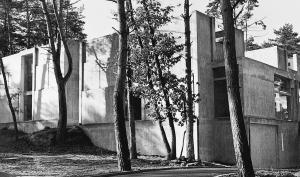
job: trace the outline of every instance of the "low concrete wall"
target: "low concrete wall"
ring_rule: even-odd
[[[287,168],[299,166],[300,161],[299,153],[300,147],[300,142],[298,122],[291,122],[273,119],[264,119],[251,117],[250,140],[251,154],[254,167],[259,168]],[[201,119],[199,123],[199,136],[200,156],[201,160],[219,162],[227,164],[235,164],[235,160],[232,136],[230,124],[230,120],[219,120],[221,119],[205,120]],[[137,149],[138,153],[146,155],[166,155],[159,128],[156,122],[149,120],[144,120],[140,121],[136,121],[136,129]],[[81,126],[85,132],[96,146],[113,151],[116,149],[115,142],[114,123],[102,123],[100,124],[90,124]],[[48,120],[21,122],[18,123],[19,130],[29,133],[44,129],[46,126],[53,128],[57,126],[57,119]],[[185,127],[176,126],[177,146],[177,157],[179,157],[182,146],[182,143]],[[13,123],[1,123],[0,129],[6,127],[13,129]],[[194,130],[195,154],[198,153],[197,145],[196,126]],[[167,125],[164,125],[167,136],[169,139],[171,134]],[[249,133],[249,122],[247,117],[246,125],[247,133]],[[183,150],[183,155],[185,155],[185,146]],[[75,125],[70,122],[68,126]],[[128,121],[126,125],[128,130]],[[129,137],[129,132],[126,133]]]
[[[144,120],[140,121],[136,121],[136,133],[137,149],[138,153],[146,155],[166,155],[166,151],[164,147],[159,128],[156,122],[149,120]],[[99,124],[95,124],[83,125],[81,126],[85,132],[91,139],[94,144],[99,147],[113,151],[117,150],[116,149],[115,143],[114,124],[112,123],[103,123]],[[177,151],[177,155],[179,157],[182,146],[183,138],[185,127],[175,126],[176,131]],[[168,126],[164,125],[167,137],[170,143],[171,134]],[[196,134],[197,130],[194,134],[195,149],[197,152]],[[127,127],[127,134],[129,137],[128,121],[126,125]],[[185,155],[185,147],[182,154]],[[195,129],[196,130],[196,126]]]
[[[297,122],[283,122],[279,127],[278,134],[279,158],[279,166],[280,168],[284,168],[299,167],[300,161],[299,150],[300,152],[300,146],[299,127],[299,123]]]
[[[17,123],[18,127],[18,130],[27,133],[32,133],[37,131],[42,130],[46,127],[55,128],[57,127],[57,119],[52,119],[54,120],[36,120],[32,121],[20,122]],[[0,129],[4,128],[13,129],[14,129],[13,123],[1,123],[0,125]]]
[[[199,141],[200,147],[200,156],[201,160],[218,162],[228,164],[235,164],[235,160],[234,153],[232,135],[230,125],[230,121],[228,120],[217,120],[219,119],[207,120],[201,119],[199,125],[200,123],[199,129],[200,143]]]
[[[298,166],[300,162],[299,152],[300,148],[300,142],[298,122],[291,122],[273,119],[267,119],[251,117],[251,127],[249,131],[249,122],[246,118],[246,125],[247,135],[250,131],[250,146],[253,165],[256,168],[289,168]],[[227,164],[235,164],[235,160],[232,136],[230,121],[226,120],[215,119],[213,120],[201,120],[199,129],[200,141],[200,156],[202,160],[219,162]]]

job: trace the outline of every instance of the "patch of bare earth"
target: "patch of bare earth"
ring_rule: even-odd
[[[18,176],[89,176],[105,174],[118,171],[117,166],[117,161],[115,153],[93,146],[90,140],[83,140],[86,138],[73,128],[69,132],[68,144],[63,147],[57,147],[53,141],[55,131],[51,129],[32,134],[22,134],[20,138],[16,143],[13,136],[15,134],[9,130],[0,130],[0,172],[3,172]],[[132,160],[132,166],[133,170],[139,170],[144,169],[177,167],[181,165],[180,163],[171,163],[158,156],[139,156],[138,160]]]
[[[0,169],[4,172],[15,175],[20,176],[87,176],[104,174],[112,172],[118,171],[117,166],[117,161],[115,155],[102,155],[80,154],[67,154],[39,153],[30,153],[26,154],[12,153],[0,153]],[[160,157],[144,156],[139,156],[139,159],[135,160],[132,160],[132,164],[133,170],[150,169],[154,168],[169,167],[175,167],[178,165],[171,164]]]
[[[298,170],[258,170],[257,172],[256,170],[255,177],[295,177],[294,173]],[[217,177],[237,177],[237,174],[233,173],[228,174],[220,175]]]

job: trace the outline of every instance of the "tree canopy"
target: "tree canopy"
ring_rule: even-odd
[[[233,7],[234,12],[233,16],[236,28],[244,29],[250,26],[251,25],[257,25],[262,26],[265,30],[266,26],[262,20],[259,20],[247,25],[247,23],[252,17],[254,8],[259,7],[258,0],[232,0],[230,1]],[[214,17],[218,19],[221,19],[221,15],[220,0],[210,0],[209,5],[208,3],[206,13],[209,15]]]
[[[0,2],[0,28],[1,32],[0,37],[1,41],[0,44],[0,49],[6,53],[10,50],[9,54],[10,53],[15,53],[26,48],[34,47],[32,46],[37,45],[42,45],[48,43],[47,29],[43,13],[41,6],[40,1],[36,0],[4,0]],[[72,5],[69,0],[65,0],[64,3],[64,12],[63,16],[66,24],[65,29],[67,34],[66,38],[78,39],[83,40],[86,38],[86,34],[83,31],[83,26],[85,22],[83,21],[82,8],[75,7],[73,3]],[[51,17],[51,20],[55,20],[52,4],[49,9]],[[52,26],[57,35],[58,31],[57,26]]]
[[[274,33],[276,35],[275,39],[269,39],[269,41],[275,45],[285,48],[291,53],[300,53],[300,36],[298,36],[298,33],[294,31],[293,26],[293,25],[288,23],[284,25],[277,30],[275,28]]]

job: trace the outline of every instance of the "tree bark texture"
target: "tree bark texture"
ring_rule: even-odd
[[[67,111],[66,96],[65,87],[65,83],[59,83],[58,87],[59,105],[59,117],[57,129],[56,141],[58,145],[60,145],[64,144],[65,141],[67,136]]]
[[[129,97],[127,98],[128,104],[128,114],[129,120],[130,138],[130,158],[133,159],[137,159],[136,141],[135,121],[135,116],[134,112],[135,112],[133,105],[133,92],[131,91],[132,83],[131,78],[132,80],[132,69],[129,67],[131,67],[129,64],[127,71],[127,78],[128,92],[127,96]]]
[[[128,108],[129,129],[130,129],[130,158],[133,159],[137,159],[136,140],[135,121],[135,111],[133,105],[133,91],[131,90],[132,86],[132,76],[133,72],[130,63],[130,49],[128,49],[128,56],[127,75],[127,82],[128,90],[127,94]],[[132,5],[130,0],[126,0],[126,5],[127,13],[131,13],[129,15],[132,19],[133,17]],[[129,27],[127,27],[128,32],[129,31]]]
[[[187,156],[188,161],[194,161],[195,159],[194,149],[193,128],[194,117],[193,110],[193,105],[192,84],[192,80],[191,57],[191,43],[190,34],[191,36],[190,27],[190,21],[189,6],[190,8],[189,0],[185,0],[184,5],[184,13],[185,33],[185,47],[186,67],[186,72],[187,92],[187,132],[187,144],[186,148]]]
[[[130,171],[131,169],[130,155],[129,151],[127,138],[126,133],[125,119],[124,102],[124,95],[126,76],[127,51],[127,31],[126,20],[125,7],[124,0],[118,0],[118,7],[119,23],[120,27],[119,32],[119,48],[118,71],[117,78],[114,93],[114,100],[115,122],[115,134],[117,154],[118,163],[118,167],[120,171]]]
[[[67,111],[66,94],[65,87],[67,82],[71,75],[72,71],[72,57],[69,50],[66,39],[65,35],[63,32],[62,15],[61,17],[62,12],[62,8],[63,0],[59,0],[60,9],[57,8],[56,0],[52,0],[56,21],[59,33],[56,45],[55,44],[54,33],[52,29],[52,24],[50,19],[50,15],[45,0],[40,0],[42,5],[43,10],[46,20],[48,35],[50,44],[50,48],[53,60],[54,70],[56,81],[58,88],[59,110],[59,118],[57,127],[56,140],[56,144],[60,145],[64,144],[67,137],[67,129],[66,131],[67,123]],[[64,77],[61,70],[60,60],[61,42],[63,43],[67,57],[68,61],[68,68],[67,72]]]
[[[7,80],[4,66],[2,56],[0,56],[0,65],[3,79],[5,88],[5,90],[8,102],[10,110],[13,120],[14,125],[15,135],[16,141],[18,138],[18,130],[16,116],[12,103],[12,102],[9,90]]]
[[[159,56],[155,56],[155,61],[157,68],[160,82],[163,90],[163,94],[166,105],[167,113],[167,115],[169,126],[171,130],[171,152],[169,155],[168,159],[172,160],[175,159],[176,159],[176,135],[174,123],[174,120],[171,109],[171,105],[169,99],[168,92],[166,89],[165,84],[165,80],[163,77],[163,76],[160,64],[158,57]],[[155,42],[152,41],[152,45],[156,46],[155,45]]]
[[[244,123],[241,101],[239,87],[239,74],[236,56],[235,41],[235,33],[233,15],[233,10],[229,0],[221,0],[221,5],[223,21],[224,29],[224,39],[223,43],[225,63],[225,67],[227,87],[230,117],[234,146],[235,153],[239,176],[246,177],[254,177],[254,172],[252,164],[250,150],[247,139],[246,131]]]

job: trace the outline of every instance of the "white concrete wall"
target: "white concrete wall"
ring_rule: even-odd
[[[158,124],[154,121],[146,120],[136,121],[136,132],[137,148],[137,152],[144,155],[166,155],[166,150],[164,146]],[[99,147],[112,151],[116,151],[115,139],[114,130],[114,123],[105,123],[107,124],[101,123],[103,124],[93,124],[85,125],[81,126],[85,132],[91,139],[94,144]],[[176,153],[178,158],[181,151],[183,140],[184,133],[185,129],[185,126],[181,127],[175,125],[177,150]],[[170,129],[166,123],[164,123],[164,126],[169,143],[170,141],[171,134]],[[186,148],[184,144],[183,152],[182,156],[186,156]],[[127,129],[127,135],[129,141],[129,133],[128,122],[126,123]],[[194,140],[196,143],[196,131],[194,131]]]
[[[274,67],[278,68],[278,56],[277,47],[275,46],[273,47],[272,47],[261,49],[251,51],[247,51],[245,54],[245,56],[252,59],[269,65]]]
[[[88,42],[86,49],[86,59],[83,65],[83,88],[81,98],[82,98],[81,109],[81,118],[82,124],[99,123],[104,123],[113,122],[113,95],[115,80],[117,70],[116,63],[117,65],[118,49],[118,37],[117,33],[112,35],[106,36],[99,38],[94,39]],[[99,67],[96,62],[100,60],[104,67]]]
[[[22,52],[9,56],[3,59],[5,67],[10,74],[9,79],[10,92],[13,93],[20,89],[19,99],[14,104],[20,108],[17,112],[18,117],[18,121],[24,121],[24,60],[28,58],[23,56],[31,55],[33,57],[32,70],[32,120],[52,120],[58,118],[58,94],[57,87],[51,55],[50,55],[46,46],[44,46],[22,51]],[[79,50],[80,42],[73,41],[69,43],[70,50],[73,60],[73,72],[67,84],[67,90],[68,114],[69,124],[78,123],[79,118],[78,113],[79,108],[78,101],[79,96],[78,85],[79,81],[78,76],[79,69],[78,68],[80,55]],[[6,99],[6,95],[2,94],[0,102],[1,106],[0,111],[1,118],[0,122],[2,123],[11,122],[12,120]],[[64,74],[65,73],[68,65],[66,57],[64,54],[64,50],[62,50],[61,59],[61,68]]]

